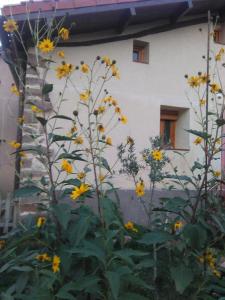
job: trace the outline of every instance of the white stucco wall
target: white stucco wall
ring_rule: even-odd
[[[7,141],[0,143],[0,194],[4,196],[8,192],[12,192],[14,185],[15,167],[15,163],[14,156],[10,154],[15,151],[9,146],[7,142],[14,140],[16,140],[17,123],[18,107],[18,97],[11,94],[10,89],[11,85],[13,82],[12,76],[9,69],[7,64],[3,60],[0,55],[0,82],[1,80],[0,89],[0,139]]]
[[[179,107],[188,109],[190,107],[190,112],[185,117],[188,124],[188,119],[190,114],[190,128],[194,129],[198,129],[194,114],[187,99],[187,93],[193,101],[194,105],[198,106],[198,104],[196,96],[187,85],[184,74],[194,75],[201,71],[206,73],[206,63],[202,56],[206,54],[207,30],[207,24],[195,25],[157,34],[146,36],[138,39],[150,43],[150,49],[149,64],[136,63],[132,61],[132,54],[133,40],[128,40],[85,47],[72,47],[60,48],[57,50],[65,50],[66,61],[78,66],[81,60],[91,64],[97,55],[101,56],[106,55],[117,61],[121,74],[121,80],[112,80],[107,87],[111,94],[118,100],[125,115],[127,115],[129,121],[126,126],[121,125],[111,134],[114,146],[109,155],[109,159],[112,163],[116,158],[116,146],[129,135],[135,139],[137,151],[141,151],[148,146],[149,137],[157,136],[160,132],[160,105]],[[61,114],[72,115],[72,111],[77,108],[75,104],[78,99],[78,95],[75,95],[74,90],[69,83],[65,98],[72,99],[64,103],[60,111]],[[194,136],[189,135],[189,141],[190,151],[182,151],[190,164],[198,158],[203,159],[202,152],[199,152],[200,147],[193,145]],[[172,161],[173,165],[178,167],[183,173],[187,172],[187,166],[181,157],[168,150],[167,152]],[[61,91],[64,85],[64,80],[55,79],[54,91],[52,94],[52,102],[56,106],[58,92]],[[133,183],[120,177],[115,178],[116,185],[125,188],[133,187]],[[48,82],[52,82],[52,78],[56,78],[54,68],[49,74]],[[71,78],[79,85],[79,76],[77,71]],[[60,120],[59,124],[66,127],[68,123]],[[220,46],[213,45],[215,53]],[[220,169],[220,162],[218,159],[216,169]],[[222,69],[222,82],[224,82],[224,72]],[[54,57],[57,62],[61,61],[58,57]],[[85,38],[77,36],[77,40]],[[180,131],[179,133],[182,141],[182,135]],[[185,127],[185,123],[179,125]],[[202,27],[202,31],[198,30]],[[183,148],[187,148],[186,144]]]

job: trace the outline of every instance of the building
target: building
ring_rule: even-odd
[[[102,56],[106,55],[117,61],[121,74],[121,80],[112,82],[109,88],[114,97],[120,100],[121,106],[129,121],[127,127],[120,127],[112,137],[115,146],[125,139],[128,135],[132,135],[136,142],[137,152],[148,146],[149,137],[163,135],[165,144],[167,144],[166,151],[174,164],[183,173],[189,171],[182,158],[171,150],[184,154],[189,164],[191,164],[202,155],[198,148],[193,143],[194,137],[184,129],[197,129],[195,115],[187,98],[187,92],[190,98],[194,98],[194,94],[187,85],[187,81],[184,77],[185,74],[196,74],[200,71],[206,73],[206,63],[202,56],[206,55],[207,35],[207,14],[210,9],[214,17],[219,14],[220,20],[224,21],[225,5],[223,0],[202,1],[198,0],[154,0],[67,0],[51,1],[25,1],[18,5],[5,6],[1,11],[5,17],[12,15],[19,22],[24,22],[28,10],[31,21],[36,20],[40,11],[43,18],[51,20],[54,8],[57,19],[66,15],[65,26],[75,21],[76,25],[72,30],[72,38],[68,41],[59,43],[59,50],[64,50],[68,61],[76,65],[83,60],[87,63],[91,63],[97,55]],[[216,42],[212,46],[213,54],[217,52],[225,41],[225,28],[223,23],[216,28]],[[63,87],[62,81],[54,79],[54,89],[46,106],[46,111],[51,111],[51,104],[54,108],[56,96]],[[32,171],[38,176],[43,172],[37,161],[29,160],[21,172],[26,176]],[[37,99],[40,92],[40,85],[29,67],[27,73],[27,87],[36,89]],[[115,177],[115,184],[123,189],[132,189],[134,184],[125,177],[121,181],[121,177]],[[1,37],[4,50],[9,49],[16,55],[16,51],[6,34],[1,30]],[[69,102],[60,110],[64,114],[72,115],[73,104]],[[32,124],[39,130],[29,110],[25,108],[25,113]],[[111,162],[115,160],[115,151],[109,154]],[[51,70],[48,79],[55,78],[55,71]],[[221,160],[217,160],[215,168],[221,169]],[[222,82],[224,82],[225,74],[221,66]],[[62,121],[60,125],[65,128],[67,123]],[[24,143],[29,143],[24,132]],[[32,61],[32,49],[30,49],[30,58]],[[53,57],[56,61],[60,61],[57,57]],[[3,16],[1,23],[5,22]]]

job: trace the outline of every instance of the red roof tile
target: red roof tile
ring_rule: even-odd
[[[116,4],[131,2],[137,2],[142,0],[57,0],[59,1],[52,0],[34,1],[30,0],[32,1],[24,1],[19,4],[15,5],[8,5],[3,7],[2,10],[2,14],[6,16],[8,16],[12,14],[14,15],[23,14],[27,12],[36,12],[40,10],[43,11],[50,11],[55,9],[56,8],[60,10],[63,9],[67,9],[78,8],[103,5]]]

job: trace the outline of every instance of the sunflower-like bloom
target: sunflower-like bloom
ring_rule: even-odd
[[[200,143],[204,140],[200,137],[198,137],[194,140],[194,144],[197,145],[202,144]]]
[[[200,99],[199,101],[199,105],[202,106],[204,106],[206,104],[206,100],[204,99]]]
[[[112,138],[111,137],[107,137],[105,142],[106,142],[107,145],[112,146]]]
[[[74,189],[71,194],[70,196],[72,200],[75,200],[81,196],[85,193],[90,190],[90,189],[89,185],[83,183],[79,186],[81,187],[74,187]]]
[[[70,76],[74,68],[72,64],[69,64],[65,62],[61,62],[63,63],[57,67],[56,70],[56,75],[58,79],[63,79],[61,78],[66,77]]]
[[[84,172],[80,172],[77,174],[77,178],[80,180],[84,179],[86,177],[86,173]]]
[[[201,80],[200,82],[200,77],[198,76],[192,76],[188,79],[188,83],[192,88],[200,86]]]
[[[84,140],[82,136],[80,136],[76,137],[76,139],[74,140],[74,144],[76,144],[80,145],[84,143]]]
[[[211,85],[210,83],[211,91],[210,89],[211,93],[217,93],[221,91],[221,89],[220,85],[216,83],[212,83]]]
[[[56,255],[54,255],[53,258],[52,265],[52,269],[54,273],[56,273],[60,271],[60,268],[59,268],[61,261],[60,257]]]
[[[38,217],[36,224],[37,227],[39,228],[43,226],[46,222],[46,218],[44,217]]]
[[[115,113],[120,114],[121,114],[121,108],[117,106],[116,108],[115,106]]]
[[[99,125],[98,126],[98,130],[100,133],[104,133],[105,131],[105,129],[103,125],[101,124]]]
[[[51,257],[46,253],[42,253],[44,254],[40,254],[36,256],[36,259],[42,262],[51,261]]]
[[[182,221],[176,221],[174,225],[173,224],[174,231],[180,230],[183,226],[184,225]]]
[[[99,106],[98,109],[97,109],[99,114],[104,113],[106,109],[106,107],[104,106]]]
[[[152,158],[157,161],[161,161],[163,157],[163,155],[162,151],[155,149],[157,150],[153,150],[151,153]]]
[[[84,73],[88,73],[90,69],[88,65],[86,64],[82,64],[81,67],[81,71]]]
[[[68,40],[69,38],[69,34],[70,34],[68,29],[63,27],[62,27],[59,32],[60,33],[58,33],[60,37],[64,40]]]
[[[114,63],[111,67],[112,75],[114,77],[117,79],[120,79],[120,74],[119,70]]]
[[[215,177],[220,177],[221,175],[221,171],[214,171],[213,173]]]
[[[8,143],[12,148],[17,149],[21,147],[21,143],[17,142],[13,140],[14,141],[11,141]]]
[[[10,90],[12,94],[16,94],[14,95],[19,96],[20,95],[19,91],[17,87],[13,82],[12,84]]]
[[[64,51],[58,51],[57,54],[57,56],[61,58],[65,58],[65,55]]]
[[[124,124],[127,124],[128,120],[126,116],[125,115],[121,115],[121,117],[119,119],[120,122]]]
[[[134,223],[130,221],[128,221],[125,225],[124,223],[124,227],[128,230],[135,231],[133,232],[138,232],[137,228],[135,228]]]
[[[31,109],[34,113],[39,113],[44,112],[36,106],[34,104],[33,106],[32,104]]]
[[[8,19],[3,25],[3,27],[6,32],[13,33],[13,32],[18,30],[18,26],[15,20],[11,19]]]
[[[80,94],[80,100],[84,101],[84,102],[88,100],[90,96],[91,92],[90,94],[90,91],[87,90],[81,93]]]
[[[46,53],[52,52],[54,49],[54,43],[48,38],[47,38],[43,40],[38,43],[38,48],[39,48],[41,52]]]
[[[109,57],[107,56],[103,56],[102,58],[102,62],[106,64],[106,66],[107,66],[111,65],[111,61]]]
[[[71,174],[73,171],[73,167],[69,161],[65,159],[63,161],[62,159],[61,168],[62,170],[68,172],[66,173]]]
[[[143,181],[140,182],[136,184],[136,188],[135,191],[137,196],[139,197],[143,197],[145,193],[145,187]]]

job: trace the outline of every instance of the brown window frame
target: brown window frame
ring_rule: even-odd
[[[133,57],[132,56],[133,62],[147,64],[149,64],[149,43],[144,41],[136,40],[134,40],[133,43],[133,53],[132,51]],[[138,59],[134,59],[134,53],[137,52]]]
[[[213,34],[214,40],[215,43],[220,43],[221,33],[220,29],[215,29],[214,32],[214,36]]]
[[[163,144],[162,147],[166,149],[176,149],[176,128],[178,117],[178,111],[172,110],[166,110],[162,109],[160,112],[160,136],[162,140],[162,144],[164,140],[164,133],[165,129],[166,121],[169,121],[170,123],[170,135],[171,143],[166,145],[167,144]]]

